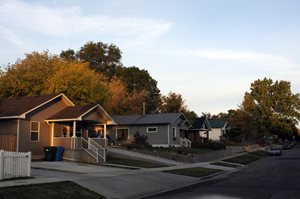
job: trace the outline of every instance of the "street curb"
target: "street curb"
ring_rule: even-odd
[[[205,176],[198,179],[194,182],[192,182],[188,184],[182,185],[184,186],[179,186],[166,190],[159,191],[154,193],[146,194],[134,197],[130,197],[133,199],[146,199],[150,197],[155,196],[162,194],[163,194],[177,190],[192,186],[198,184],[199,184],[208,180],[212,179],[214,177],[220,176],[224,176],[235,172],[240,171],[239,167],[238,169],[234,169],[230,171],[223,171],[216,173]]]

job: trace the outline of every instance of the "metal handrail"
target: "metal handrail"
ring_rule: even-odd
[[[87,149],[82,146],[83,149],[93,157],[95,158],[97,162],[99,161],[98,156],[99,158],[99,152],[98,148],[91,144],[85,139],[82,137],[81,136],[81,140],[86,143],[88,144],[88,149]],[[90,150],[94,152],[96,155],[93,155],[90,151]]]
[[[100,156],[104,161],[105,163],[106,159],[106,149],[100,145],[95,141],[93,139],[89,138],[89,144],[97,148],[98,150],[98,156]],[[99,152],[99,148],[102,152],[103,150],[103,155],[100,155]]]

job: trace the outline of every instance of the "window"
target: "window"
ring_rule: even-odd
[[[33,142],[39,142],[39,135],[40,123],[38,122],[33,122],[32,120],[30,128],[30,141]]]
[[[124,141],[128,140],[129,133],[129,129],[123,128],[125,129],[121,128],[117,128],[119,129],[116,129],[116,137],[118,141]]]
[[[172,137],[175,138],[177,137],[176,128],[177,127],[173,127],[172,130]]]
[[[156,133],[157,131],[157,127],[147,127],[147,133]]]

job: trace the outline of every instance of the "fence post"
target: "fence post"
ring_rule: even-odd
[[[31,152],[28,152],[27,168],[27,176],[30,177],[31,177]]]
[[[4,159],[3,161],[4,157],[4,152],[2,149],[0,152],[0,180],[4,179],[3,178],[4,168]]]

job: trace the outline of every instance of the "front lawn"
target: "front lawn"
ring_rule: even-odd
[[[221,166],[228,167],[237,168],[242,166],[234,164],[233,164],[222,162],[214,162],[216,163],[211,163],[211,165]]]
[[[87,199],[85,198],[93,199],[97,199],[106,198],[97,193],[83,187],[73,182],[69,181],[64,181],[62,182],[50,183],[38,184],[18,186],[10,187],[6,187],[0,188],[0,198],[3,199],[40,199],[38,198],[47,199]]]
[[[240,164],[245,165],[249,164],[262,158],[268,156],[268,153],[265,151],[259,150],[255,150],[257,151],[250,152],[246,154],[239,156],[238,156],[224,160],[223,161],[227,162],[236,163]]]
[[[118,158],[109,156],[107,159],[106,163],[113,164],[129,166],[138,167],[147,168],[151,168],[166,167],[166,165],[161,164],[154,162],[145,161],[141,160],[130,159],[122,158]]]
[[[179,169],[163,171],[164,172],[175,174],[188,176],[195,177],[203,177],[212,174],[217,173],[222,171],[223,170],[214,169],[199,167],[195,167],[193,168],[189,168]]]

